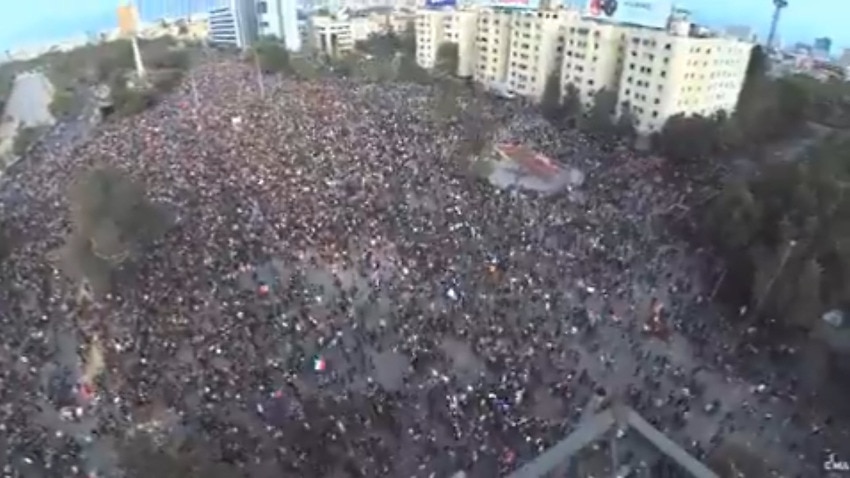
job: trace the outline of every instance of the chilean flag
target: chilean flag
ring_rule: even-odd
[[[320,356],[317,356],[314,360],[314,371],[318,372],[322,372],[325,371],[327,365],[325,359]]]

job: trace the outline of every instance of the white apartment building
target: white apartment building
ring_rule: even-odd
[[[510,90],[519,95],[537,97],[542,93],[546,81],[550,73],[559,69],[563,55],[564,39],[562,16],[570,13],[561,10],[541,11],[530,10],[517,12],[511,16],[510,27],[510,38],[507,74],[507,85]]]
[[[287,50],[296,52],[301,50],[301,36],[298,25],[297,10],[295,2],[291,0],[258,0],[256,6],[259,36],[271,36],[282,40]]]
[[[618,94],[618,114],[627,103],[641,132],[650,133],[660,129],[668,117],[679,113],[709,115],[719,110],[734,111],[753,44],[730,38],[692,36],[691,24],[686,21],[673,22],[669,30],[663,30],[587,20],[577,10],[499,10],[473,8],[456,10],[419,10],[416,24],[418,64],[426,68],[434,68],[438,46],[445,41],[458,42],[460,54],[458,76],[473,78],[484,85],[504,87],[515,93],[534,98],[539,98],[551,73],[559,74],[563,92],[570,83],[578,90],[581,103],[587,110],[601,88]]]
[[[416,50],[417,63],[426,68],[433,68],[436,63],[436,59],[437,49],[446,36],[445,30],[450,25],[455,12],[446,11],[422,10],[418,13],[415,25],[416,43],[417,52]]]
[[[382,32],[390,27],[379,18],[368,16],[345,17],[325,16],[314,16],[312,20],[312,32],[315,44],[320,50],[331,56],[337,56],[353,50],[356,42],[362,40],[366,40],[370,35]]]
[[[510,56],[511,30],[512,15],[502,11],[488,10],[479,11],[477,29],[474,79],[482,84],[501,85],[507,85],[508,65]],[[417,49],[419,42],[419,36],[417,31]]]
[[[472,77],[477,53],[476,37],[477,33],[477,12],[473,10],[421,10],[417,16],[415,25],[417,44],[417,62],[425,68],[433,68],[436,63],[438,47],[445,42],[450,42],[458,45],[458,75],[464,77]]]
[[[211,43],[231,45],[241,48],[246,48],[257,39],[257,25],[256,12],[254,0],[231,0],[227,5],[210,10],[207,19],[208,25],[208,38]]]
[[[618,99],[620,108],[627,102],[635,116],[639,131],[659,131],[668,117],[677,114],[708,116],[722,110],[730,113],[735,109],[740,91],[743,86],[752,44],[721,38],[697,38],[671,35],[664,32],[642,29],[633,29],[626,37],[622,74],[619,82]]]

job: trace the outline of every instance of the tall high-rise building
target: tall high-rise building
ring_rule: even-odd
[[[708,116],[719,111],[734,112],[753,44],[733,38],[695,34],[690,22],[671,22],[666,29],[625,23],[593,21],[575,10],[557,9],[550,10],[470,8],[451,10],[419,10],[416,23],[417,61],[422,67],[431,68],[437,63],[437,51],[443,42],[458,43],[458,74],[495,89],[505,88],[511,93],[537,99],[542,95],[548,76],[557,75],[564,91],[574,88],[583,107],[590,108],[601,89],[617,95],[616,114],[628,107],[641,133],[658,132],[668,117],[678,114],[698,114]]]
[[[240,48],[248,48],[258,37],[258,26],[255,0],[230,0],[227,5],[210,10],[208,16],[209,31],[208,36],[211,43],[232,45]]]
[[[259,34],[263,36],[272,36],[282,40],[288,50],[296,52],[301,50],[301,37],[298,26],[297,10],[295,2],[291,0],[259,0],[256,6],[257,10],[258,26]]]

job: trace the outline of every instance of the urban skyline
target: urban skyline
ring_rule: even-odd
[[[116,24],[115,8],[120,2],[116,0],[97,0],[81,3],[57,3],[46,0],[32,0],[24,4],[14,3],[4,6],[0,22],[0,47],[5,49],[62,40],[66,38],[111,28]],[[833,52],[839,52],[844,46],[850,46],[850,36],[837,22],[850,15],[850,4],[827,4],[827,0],[810,0],[803,4],[798,1],[791,1],[783,13],[778,33],[784,43],[811,42],[817,37],[827,36],[833,39]],[[742,3],[735,0],[681,0],[676,2],[677,6],[691,10],[696,21],[716,28],[742,24],[752,27],[761,40],[767,36],[773,8],[770,0]],[[149,21],[168,16],[184,15],[193,12],[205,11],[228,0],[184,0],[180,1],[142,0],[137,2],[142,18]]]

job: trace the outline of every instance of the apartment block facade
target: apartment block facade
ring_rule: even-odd
[[[215,44],[230,45],[240,48],[247,48],[255,41],[258,35],[258,26],[255,0],[229,0],[225,5],[209,10],[207,21],[208,25],[208,38],[210,42]]]
[[[737,39],[691,35],[691,24],[686,21],[673,22],[667,29],[654,29],[628,25],[599,22],[583,18],[581,11],[566,9],[539,10],[471,8],[454,10],[419,10],[416,23],[417,60],[424,68],[433,68],[437,59],[436,51],[443,42],[456,42],[459,49],[459,76],[472,78],[486,86],[505,87],[513,93],[536,99],[541,96],[548,78],[554,71],[558,76],[564,92],[569,84],[577,89],[582,106],[590,108],[598,91],[604,89],[617,94],[617,114],[627,106],[635,117],[638,130],[643,133],[658,131],[669,117],[679,113],[708,115],[721,110],[731,113],[735,108],[753,45]]]
[[[258,0],[256,4],[258,23],[259,35],[274,37],[282,40],[286,48],[290,51],[297,52],[301,50],[302,44],[302,40],[298,21],[296,5],[292,0]]]
[[[425,68],[432,68],[436,65],[438,47],[445,42],[450,42],[458,45],[458,75],[464,77],[472,76],[477,54],[476,37],[478,12],[473,10],[421,10],[417,16],[415,25],[417,44],[417,62]]]

